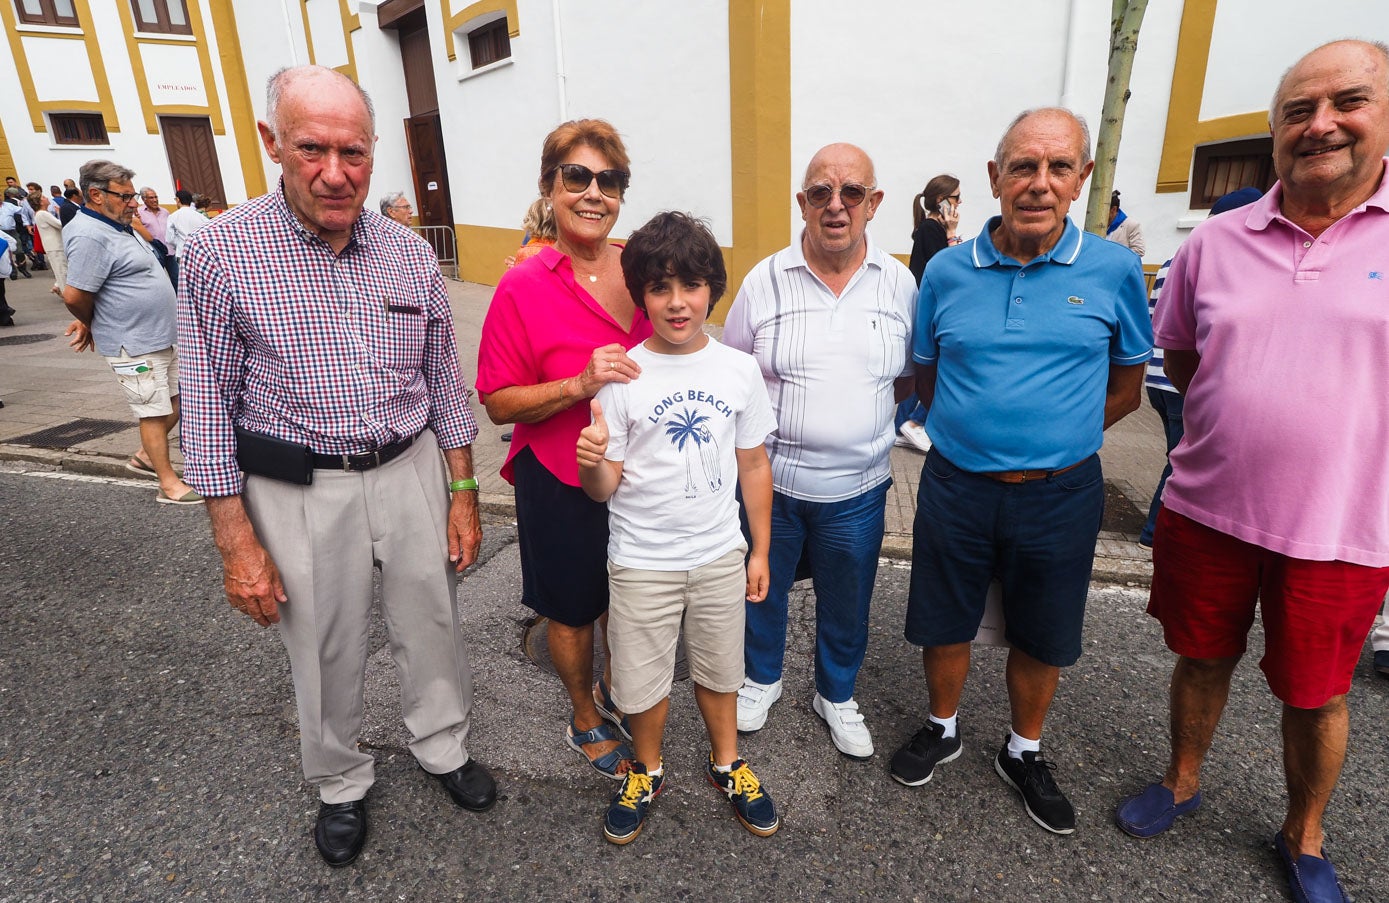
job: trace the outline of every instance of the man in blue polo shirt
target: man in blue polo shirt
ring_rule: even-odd
[[[1039,754],[1042,727],[1063,668],[1079,658],[1084,607],[1105,498],[1098,452],[1104,429],[1140,406],[1144,367],[1153,346],[1141,262],[1125,248],[1079,230],[1066,215],[1093,167],[1085,122],[1067,110],[1052,108],[1023,112],[1007,129],[988,168],[992,192],[1001,201],[1001,215],[991,218],[977,238],[941,252],[928,264],[921,283],[913,345],[918,394],[928,409],[927,430],[936,443],[925,459],[919,490],[905,638],[922,647],[930,710],[927,723],[891,760],[893,778],[912,787],[929,781],[936,765],[957,758],[962,748],[957,712],[990,580],[1000,579],[1009,653],[1006,675],[1013,724],[995,760],[995,771],[1020,794],[1032,819],[1055,834],[1075,831],[1074,810],[1051,776],[1054,765]]]

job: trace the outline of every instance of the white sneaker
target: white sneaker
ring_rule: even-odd
[[[930,450],[932,443],[923,426],[914,421],[908,420],[903,423],[899,430],[900,439],[905,439],[907,443],[900,443],[916,449],[924,453]]]
[[[778,680],[768,685],[761,684],[746,678],[738,692],[737,707],[737,731],[744,733],[758,732],[765,724],[770,706],[782,696],[782,681]]]
[[[874,749],[869,731],[854,699],[838,704],[830,703],[817,693],[813,702],[813,709],[828,725],[833,743],[841,753],[854,758],[866,759],[873,755]]]

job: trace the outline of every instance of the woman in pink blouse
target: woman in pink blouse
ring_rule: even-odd
[[[539,187],[552,206],[558,238],[554,245],[505,272],[497,288],[481,334],[477,388],[490,418],[497,424],[514,424],[512,444],[501,475],[514,485],[523,580],[522,602],[548,620],[549,651],[572,702],[572,716],[564,740],[602,774],[621,779],[632,754],[617,732],[629,738],[621,713],[614,710],[603,679],[592,685],[594,624],[604,617],[608,606],[606,506],[590,500],[580,488],[575,450],[579,433],[590,421],[589,401],[606,382],[628,382],[641,372],[625,351],[651,335],[650,322],[636,308],[623,282],[619,246],[607,242],[629,182],[629,159],[620,136],[606,121],[586,119],[563,123],[548,135],[542,149]]]

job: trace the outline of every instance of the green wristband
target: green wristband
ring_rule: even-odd
[[[470,491],[479,491],[479,485],[477,479],[473,477],[450,482],[449,487],[449,492]]]

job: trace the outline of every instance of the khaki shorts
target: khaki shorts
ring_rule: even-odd
[[[697,685],[719,693],[734,692],[742,686],[744,675],[744,637],[746,580],[744,562],[746,549],[740,545],[715,561],[689,571],[649,571],[608,564],[610,595],[608,634],[611,656],[611,691],[615,705],[625,713],[645,712],[671,693],[677,644],[683,621],[687,657],[692,679]]]
[[[116,375],[130,407],[136,418],[164,417],[173,413],[173,398],[178,397],[178,360],[175,348],[170,348],[135,356],[128,355],[122,347],[120,356],[106,358]]]

